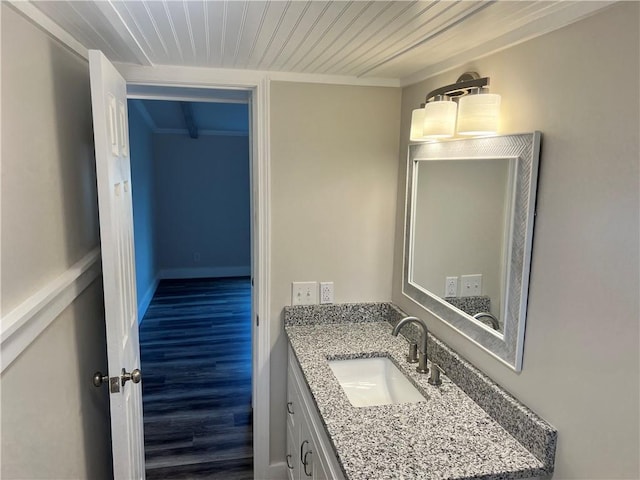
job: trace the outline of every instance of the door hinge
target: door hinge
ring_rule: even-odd
[[[256,315],[256,325],[258,328],[259,324],[259,315]]]
[[[251,278],[251,287],[255,286],[254,285],[254,280],[252,276]]]

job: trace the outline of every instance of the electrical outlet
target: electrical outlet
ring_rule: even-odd
[[[291,305],[312,305],[318,303],[318,283],[314,281],[315,282],[292,282],[292,296]]]
[[[461,296],[464,297],[474,296],[478,296],[482,295],[482,274],[475,274],[473,275],[465,275],[461,276]]]
[[[456,276],[454,277],[446,277],[445,288],[445,297],[457,297],[458,293],[458,277]]]
[[[332,304],[334,301],[334,295],[333,282],[320,282],[320,299],[319,304]]]

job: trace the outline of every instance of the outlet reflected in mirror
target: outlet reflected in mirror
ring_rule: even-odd
[[[498,321],[500,332],[504,323],[501,319],[503,293],[506,279],[504,274],[508,263],[509,229],[515,170],[515,158],[485,158],[479,159],[436,159],[417,162],[415,169],[415,206],[411,248],[413,259],[410,270],[410,281],[437,295],[471,316],[484,312],[492,314]],[[487,323],[487,317],[481,317],[480,322]]]

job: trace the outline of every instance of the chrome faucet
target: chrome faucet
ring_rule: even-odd
[[[397,336],[402,327],[409,323],[414,323],[421,327],[421,339],[418,347],[419,351],[418,358],[418,365],[415,370],[421,373],[428,373],[429,370],[427,366],[427,343],[428,331],[426,323],[422,320],[413,316],[408,316],[404,318],[393,328],[392,335]]]
[[[499,322],[497,318],[492,314],[489,312],[479,312],[472,316],[476,319],[486,318],[488,319],[491,326],[494,330],[500,330]]]

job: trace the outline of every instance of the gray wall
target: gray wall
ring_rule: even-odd
[[[433,332],[557,428],[559,432],[555,478],[596,479],[639,478],[639,290],[639,114],[640,4],[623,1],[596,15],[562,29],[486,57],[403,90],[395,256],[393,300],[409,313],[424,316]],[[406,152],[411,112],[431,89],[454,82],[460,73],[471,69],[491,78],[491,90],[502,95],[501,132],[509,133],[542,130],[543,136],[523,372],[516,374],[405,298],[401,293],[402,223]],[[613,96],[605,92],[621,92]]]
[[[138,320],[140,323],[155,290],[159,270],[155,242],[157,228],[155,211],[156,207],[155,195],[156,191],[154,177],[153,133],[139,110],[138,100],[128,101],[130,155],[131,161],[131,176],[133,188],[132,193],[135,252],[136,284],[138,307]]]
[[[202,135],[197,139],[191,139],[187,134],[153,134],[155,197],[155,210],[157,230],[156,241],[159,268],[163,277],[171,278],[249,275],[251,261],[250,238],[250,206],[249,145],[247,136],[210,136]]]
[[[444,297],[445,277],[458,276],[458,296],[462,294],[462,275],[482,274],[482,294],[491,297],[491,313],[500,318],[500,305],[504,251],[507,247],[505,231],[509,231],[505,221],[508,184],[509,160],[502,159],[473,160],[419,161],[415,200],[416,209],[413,222],[414,228],[414,246],[413,281],[439,296]]]
[[[400,106],[400,90],[391,88],[357,87],[273,82],[271,88],[271,333],[273,344],[271,354],[271,457],[273,461],[283,462],[285,443],[286,339],[283,335],[281,313],[283,307],[291,303],[291,281],[334,281],[335,302],[383,301],[391,298],[393,243],[393,230],[395,214],[398,137]]]
[[[2,83],[2,248],[2,315],[6,314],[61,274],[98,245],[98,230],[88,65],[3,3],[1,51]],[[101,282],[97,279],[2,373],[1,478],[111,478],[111,469],[108,396],[106,389],[96,389],[90,384],[93,371],[106,368],[106,346]]]

